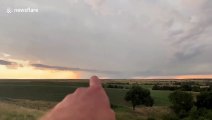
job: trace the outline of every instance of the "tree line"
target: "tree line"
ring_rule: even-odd
[[[176,85],[159,85],[155,84],[152,88],[152,90],[169,90],[173,91],[177,90],[188,91],[200,92],[205,91],[211,91],[212,89],[212,85],[211,85],[208,87],[202,87],[199,85],[192,85],[188,84]]]

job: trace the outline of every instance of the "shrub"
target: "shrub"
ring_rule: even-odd
[[[184,91],[191,91],[192,90],[192,86],[189,84],[184,84],[181,86],[181,90]]]
[[[193,106],[193,102],[194,103],[192,95],[189,93],[188,93],[181,91],[176,91],[172,93],[171,93],[169,97],[169,99],[172,104],[171,108],[172,108],[175,113],[181,118],[186,117]]]
[[[195,106],[196,105],[198,109],[201,108],[203,108],[212,109],[212,91],[208,92],[201,92],[198,96],[197,94],[196,102]]]

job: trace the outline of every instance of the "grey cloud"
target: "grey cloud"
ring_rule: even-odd
[[[16,68],[23,66],[19,64],[18,63],[5,60],[0,60],[0,65],[3,65],[10,69],[18,69]]]
[[[53,66],[41,64],[31,64],[33,67],[46,69],[60,70],[69,71],[80,71],[85,72],[96,73],[111,74],[121,74],[119,72],[113,71],[109,71],[97,70],[89,69],[75,68],[65,67],[57,66]]]
[[[0,65],[7,65],[5,66],[10,65],[17,64],[14,62],[12,62],[4,60],[0,60]]]
[[[196,13],[191,13],[190,18],[190,19],[188,19],[186,24],[185,24],[181,30],[175,31],[174,31],[170,34],[169,39],[175,40],[172,43],[172,45],[178,50],[176,51],[175,51],[174,55],[177,59],[181,59],[181,61],[188,59],[190,59],[197,55],[199,55],[203,53],[205,49],[203,48],[209,44],[203,40],[206,38],[203,38],[199,37],[206,33],[207,29],[211,27],[212,25],[212,17],[211,13],[212,11],[211,4],[212,6],[212,1],[210,0],[205,0],[205,2],[198,7],[196,8],[198,9]],[[198,20],[193,22],[191,19],[194,19],[196,18]],[[188,7],[189,9],[189,6],[185,6]],[[174,23],[175,22],[171,23],[174,24]],[[198,44],[198,48],[197,46]]]
[[[194,58],[196,56],[202,53],[204,49],[204,46],[196,46],[198,47],[185,48],[188,50],[186,51],[181,52],[183,51],[177,51],[175,54],[176,58],[182,61],[183,61]]]
[[[33,61],[41,61],[45,65],[37,65],[37,68],[43,68],[63,70],[71,70],[89,72],[93,74],[97,72],[106,76],[114,78],[120,77],[127,78],[136,76],[173,75],[184,73],[195,73],[194,67],[206,73],[212,71],[211,62],[211,34],[212,30],[208,29],[211,27],[211,0],[207,1],[207,5],[202,9],[201,7],[195,10],[199,12],[190,13],[186,10],[176,10],[177,6],[170,6],[166,3],[171,2],[175,5],[174,0],[156,0],[121,0],[117,1],[111,0],[75,0],[78,2],[71,2],[68,0],[63,2],[56,0],[27,0],[9,0],[0,2],[0,11],[8,7],[14,8],[17,7],[28,7],[39,8],[39,14],[13,14],[9,15],[5,13],[0,13],[0,51],[25,59]],[[198,18],[204,18],[191,22],[192,15]],[[201,65],[209,66],[208,69],[201,69]],[[182,22],[182,25],[177,24]]]

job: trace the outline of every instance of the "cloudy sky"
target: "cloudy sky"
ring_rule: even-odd
[[[62,0],[5,0],[0,2],[0,78],[87,78],[92,75],[98,75],[102,78],[178,78],[203,77],[206,78],[212,77],[212,0]],[[38,9],[38,12],[15,12],[15,9]],[[9,9],[12,13],[7,13]]]

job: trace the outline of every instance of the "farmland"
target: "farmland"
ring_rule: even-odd
[[[58,102],[62,100],[67,94],[71,93],[79,87],[84,87],[88,86],[88,81],[0,81],[0,120],[33,120],[38,118],[41,116],[54,106]],[[170,103],[169,102],[168,97],[171,91],[157,90],[152,90],[152,85],[141,84],[142,87],[151,90],[151,95],[154,99],[155,103],[152,108],[148,107],[140,106],[134,112],[129,104],[123,99],[128,89],[109,88],[105,88],[107,94],[108,94],[111,104],[116,107],[114,109],[116,113],[117,120],[144,120],[150,117],[156,117],[159,119],[161,119],[163,115],[170,112],[169,107]]]

